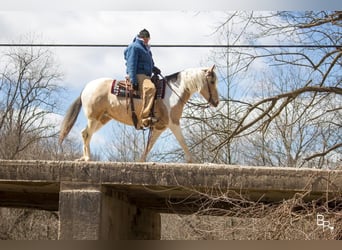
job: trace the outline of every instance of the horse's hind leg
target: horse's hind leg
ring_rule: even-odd
[[[83,141],[83,156],[79,159],[77,160],[82,161],[89,161],[90,159],[90,141],[92,134],[89,134],[89,130],[87,125],[86,128],[83,129],[81,133]]]
[[[90,146],[90,142],[93,134],[103,126],[107,121],[105,122],[102,121],[102,123],[97,120],[93,119],[88,119],[88,123],[85,129],[82,130],[81,135],[82,133],[83,145],[83,157],[82,157],[78,160],[83,161],[88,161],[91,159]]]

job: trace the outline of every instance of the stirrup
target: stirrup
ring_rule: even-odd
[[[158,123],[158,119],[155,117],[150,117],[142,119],[142,125],[145,127],[150,127],[156,123],[157,121]]]

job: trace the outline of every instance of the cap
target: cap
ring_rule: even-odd
[[[140,31],[138,35],[138,37],[143,38],[150,38],[150,34],[149,31],[148,31],[145,29],[144,29]]]

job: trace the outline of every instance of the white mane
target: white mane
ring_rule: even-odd
[[[192,93],[198,91],[202,88],[205,83],[205,69],[207,68],[189,68],[191,69],[187,69],[181,72],[181,80],[180,85],[181,83],[181,88],[186,89],[190,92]]]

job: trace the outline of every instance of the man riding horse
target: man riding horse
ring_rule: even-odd
[[[193,162],[193,158],[188,148],[180,126],[180,121],[184,107],[193,94],[197,92],[204,97],[211,106],[217,107],[219,103],[219,96],[217,88],[218,79],[214,71],[215,65],[208,68],[190,68],[170,75],[163,78],[166,82],[163,97],[156,100],[156,104],[153,109],[158,121],[150,111],[153,106],[156,90],[155,86],[151,80],[152,73],[156,74],[160,74],[160,70],[154,66],[152,55],[148,46],[148,42],[150,36],[148,30],[142,30],[125,51],[125,56],[127,68],[127,73],[134,88],[139,89],[143,100],[137,99],[131,99],[133,105],[140,114],[137,126],[133,108],[128,112],[129,105],[127,101],[127,95],[123,96],[117,95],[112,92],[116,79],[110,78],[98,78],[87,83],[81,93],[68,109],[61,125],[59,143],[61,144],[71,130],[75,123],[82,107],[88,123],[81,133],[83,141],[83,156],[77,160],[84,161],[91,161],[90,144],[93,134],[112,119],[137,128],[143,128],[143,126],[154,126],[150,131],[149,141],[140,159],[142,162],[146,161],[148,154],[161,134],[168,128],[172,131],[180,145],[183,149],[185,154],[185,158],[187,162]]]
[[[140,113],[137,128],[148,127],[152,125],[157,122],[157,118],[156,118],[151,114],[151,110],[153,106],[156,90],[155,86],[151,80],[152,73],[160,74],[160,70],[154,66],[154,62],[152,56],[148,43],[150,39],[150,34],[146,29],[142,29],[139,33],[134,39],[132,43],[126,48],[124,52],[124,56],[126,61],[126,73],[128,74],[127,78],[133,86],[134,90],[140,90],[143,106]]]

